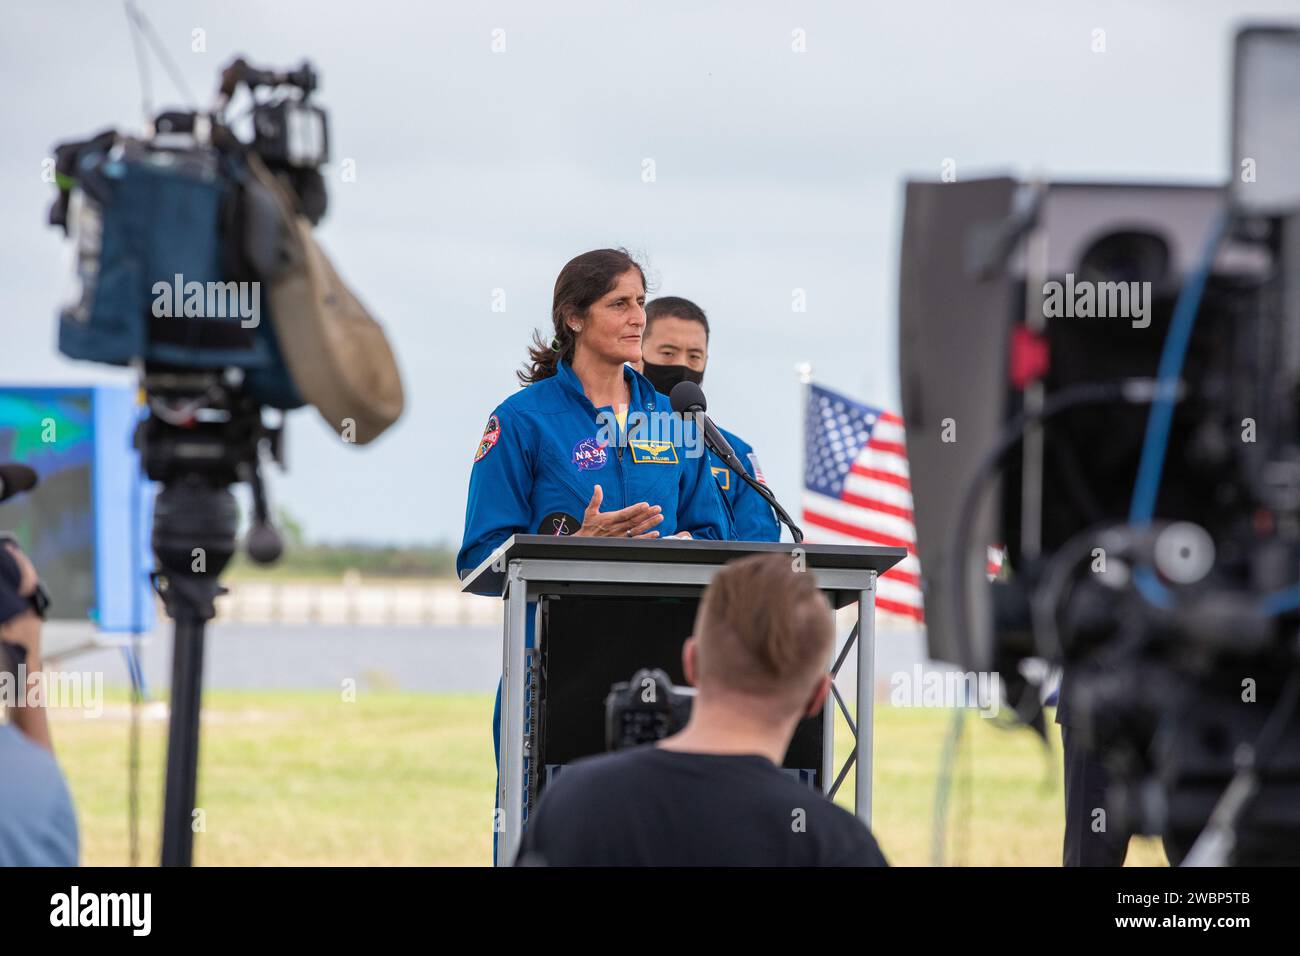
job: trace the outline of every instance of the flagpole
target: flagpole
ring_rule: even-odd
[[[809,406],[812,377],[812,365],[808,362],[801,362],[794,367],[800,382],[799,442],[799,458],[801,466],[799,476],[801,502],[806,491],[807,457],[807,410]],[[821,770],[821,791],[828,796],[835,777],[834,756],[834,737],[836,709],[828,698],[823,710],[823,756]],[[833,644],[828,668],[833,666],[838,656],[838,648]],[[838,640],[838,614],[834,614],[837,621],[836,631]]]
[[[802,519],[803,508],[802,503],[806,489],[807,459],[807,437],[806,420],[813,372],[811,363],[805,361],[796,364],[795,370],[799,378],[800,387],[799,438],[799,451],[800,469],[799,476],[801,504],[799,510]]]

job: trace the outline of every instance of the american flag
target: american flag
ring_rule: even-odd
[[[805,415],[805,464],[803,520],[809,542],[880,545],[907,548],[906,558],[882,575],[878,583],[876,605],[879,610],[922,622],[924,617],[903,419],[896,414],[866,405],[814,383],[808,387]],[[1001,564],[1001,552],[990,548],[988,573],[996,576]]]
[[[922,621],[923,612],[912,500],[902,419],[895,414],[865,405],[814,383],[808,387],[805,415],[805,466],[803,516],[807,540],[825,543],[868,544],[908,548],[908,555],[878,581],[876,605],[879,610]]]

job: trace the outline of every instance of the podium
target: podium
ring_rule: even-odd
[[[673,672],[680,668],[680,648],[689,634],[696,604],[714,574],[728,561],[754,554],[777,553],[789,556],[793,565],[810,574],[835,610],[856,602],[859,616],[845,645],[827,666],[837,676],[849,650],[857,643],[856,725],[837,686],[814,725],[801,725],[790,748],[808,754],[808,738],[819,753],[806,778],[832,797],[856,762],[855,813],[870,824],[875,590],[878,576],[906,556],[903,548],[675,539],[634,539],[516,534],[508,539],[461,581],[461,591],[504,598],[503,671],[497,814],[497,865],[513,863],[529,809],[559,766],[547,763],[546,748],[572,759],[604,748],[592,745],[593,693],[602,701],[610,686],[586,687],[584,709],[567,713],[557,668],[562,658],[570,671],[608,652],[626,661],[629,647],[653,641],[659,659],[645,661]],[[855,736],[854,749],[839,771],[834,774],[832,698]],[[531,615],[534,648],[526,647]],[[633,676],[629,670],[616,672],[624,682]],[[570,695],[577,684],[567,680]]]

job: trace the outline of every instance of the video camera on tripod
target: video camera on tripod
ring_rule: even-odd
[[[328,206],[321,168],[330,155],[327,113],[312,100],[319,78],[309,63],[285,72],[255,68],[239,57],[223,70],[212,109],[161,112],[144,138],[109,131],[56,147],[57,196],[49,220],[74,239],[78,292],[59,314],[59,349],[71,358],[135,367],[150,411],[135,435],[147,477],[161,483],[154,510],[155,584],[176,626],[163,850],[163,864],[189,862],[191,839],[189,817],[194,801],[204,623],[214,616],[219,577],[233,554],[239,515],[230,485],[248,482],[254,511],[246,545],[251,559],[267,564],[279,557],[282,543],[270,520],[260,465],[263,454],[282,462],[282,424],[266,424],[263,411],[312,405],[346,444],[367,444],[396,421],[405,405],[400,374],[383,330],[340,278],[311,234]],[[243,90],[252,102],[246,113],[233,117],[231,108]],[[236,132],[246,116],[252,129],[242,139]]]
[[[1163,836],[1172,862],[1294,862],[1300,858],[1300,334],[1300,151],[1291,133],[1300,110],[1300,29],[1246,28],[1237,35],[1230,188],[1144,184],[1018,183],[1011,179],[908,184],[900,282],[900,359],[930,655],[972,669],[998,671],[1022,719],[1043,731],[1040,691],[1022,665],[1039,658],[1065,665],[1060,707],[1112,773],[1108,826]],[[985,546],[1005,544],[1011,575],[990,585],[984,580]]]

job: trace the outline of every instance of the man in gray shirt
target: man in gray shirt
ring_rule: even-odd
[[[28,682],[41,670],[41,622],[30,601],[37,584],[37,575],[29,559],[10,543],[0,546],[0,711],[6,720],[0,724],[0,866],[76,866],[78,861],[78,830],[70,793],[54,756],[43,699],[27,695]]]

